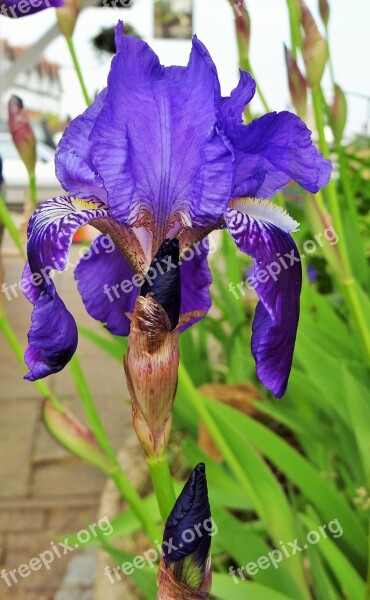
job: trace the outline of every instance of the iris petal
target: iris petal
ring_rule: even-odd
[[[122,23],[116,29],[117,55],[113,60],[108,82],[107,99],[90,136],[94,163],[98,165],[108,196],[107,204],[114,218],[122,224],[146,223],[154,232],[154,255],[176,221],[196,225],[206,225],[217,221],[225,210],[231,190],[233,174],[233,156],[225,136],[216,129],[217,113],[221,98],[216,69],[207,51],[201,42],[195,38],[188,66],[166,68],[161,66],[156,55],[144,41],[122,35]]]
[[[80,261],[75,270],[75,277],[78,282],[78,289],[81,295],[87,311],[92,317],[104,323],[108,330],[115,335],[128,336],[130,329],[130,321],[124,313],[132,312],[139,292],[139,287],[133,283],[134,273],[122,255],[115,247],[113,251],[106,243],[106,236],[101,236],[95,240],[86,254]]]
[[[86,202],[66,197],[57,197],[43,203],[33,214],[29,222],[27,251],[29,262],[24,271],[24,294],[34,305],[31,328],[28,337],[29,345],[25,354],[26,363],[30,370],[27,379],[34,380],[59,371],[65,366],[72,356],[77,346],[77,329],[73,318],[58,295],[50,275],[52,269],[62,270],[66,267],[68,254],[73,235],[80,226],[92,221],[109,218],[109,214],[103,204],[94,201]]]
[[[212,303],[210,292],[210,286],[212,282],[212,278],[208,263],[209,238],[205,238],[199,243],[185,252],[181,264],[181,293],[182,297],[180,314],[190,313],[194,311],[203,311],[208,312]],[[192,320],[180,329],[183,331],[201,319],[197,318]]]
[[[91,106],[83,113],[72,121],[65,131],[58,145],[55,156],[56,174],[64,189],[71,194],[83,198],[94,196],[106,202],[106,193],[103,186],[103,182],[92,160],[89,139],[90,134],[96,119],[103,107],[107,92],[106,88],[98,96]]]
[[[254,261],[255,288],[260,300],[257,306],[253,325],[252,352],[256,362],[258,376],[261,382],[278,397],[284,396],[291,368],[299,316],[299,301],[302,279],[301,265],[298,251],[290,232],[294,231],[298,224],[279,208],[266,201],[235,201],[225,216],[226,224],[238,248],[252,257]]]
[[[245,107],[252,99],[255,93],[256,85],[252,76],[247,72],[240,70],[240,79],[238,85],[231,93],[230,97],[224,98],[223,97],[220,114],[222,119],[232,119],[241,124],[243,121],[242,117]]]
[[[116,248],[112,251],[108,244],[104,242],[105,236],[101,236],[94,241],[85,257],[81,259],[75,270],[75,277],[78,282],[78,288],[88,313],[94,318],[104,323],[108,330],[117,335],[128,336],[130,329],[130,322],[124,313],[132,311],[141,286],[144,279],[137,274],[134,278],[134,273],[122,255]],[[212,280],[207,260],[209,244],[206,239],[185,254],[180,267],[181,287],[181,297],[180,316],[197,310],[207,312],[211,305],[210,287]],[[191,321],[181,328],[182,332],[201,318],[196,318]]]
[[[260,197],[267,198],[272,196],[281,189],[292,179],[314,194],[328,183],[332,169],[330,161],[324,159],[312,143],[310,131],[302,121],[294,114],[285,111],[280,113],[269,113],[260,118],[253,120],[249,125],[241,125],[229,119],[223,121],[224,130],[234,146],[236,165],[235,179],[233,193],[235,197],[256,195]]]

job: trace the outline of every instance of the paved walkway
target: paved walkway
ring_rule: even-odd
[[[78,530],[95,521],[99,497],[105,482],[103,474],[70,455],[53,440],[40,421],[42,399],[32,383],[23,380],[23,369],[0,333],[0,405],[1,409],[0,430],[0,569],[14,569],[51,547],[50,543],[55,537]],[[131,413],[123,371],[118,362],[82,338],[77,352],[111,441],[117,450],[123,444],[126,432],[131,429]],[[15,600],[52,600],[64,574],[69,556],[55,561],[49,571],[43,568],[23,578],[17,575],[19,582],[8,588],[0,578],[0,598]],[[71,270],[56,276],[58,291],[78,322],[96,331],[101,329],[87,314],[77,291]],[[68,369],[46,380],[55,395],[83,421],[83,413]],[[10,301],[4,300],[9,319],[21,342],[25,345],[32,306],[19,294]],[[20,281],[23,262],[6,244],[5,249],[5,280],[9,285]],[[74,247],[72,259],[77,255],[78,247]]]

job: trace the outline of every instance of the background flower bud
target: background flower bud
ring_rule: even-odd
[[[66,410],[60,410],[54,407],[50,399],[46,399],[43,406],[43,419],[46,426],[50,432],[64,447],[77,456],[107,473],[115,466],[112,460],[102,452],[90,430],[77,420],[72,413]]]
[[[57,17],[57,22],[61,33],[67,38],[71,38],[73,34],[79,12],[80,12],[81,4],[80,0],[64,0],[63,7],[56,9]]]
[[[307,109],[307,83],[306,79],[301,72],[295,59],[286,46],[284,46],[285,50],[285,57],[287,69],[289,86],[290,91],[293,104],[298,115],[303,119],[305,118]]]
[[[328,0],[319,0],[319,7],[320,13],[322,20],[326,27],[328,26],[329,19],[330,15],[330,9],[329,5]]]
[[[315,88],[320,84],[325,68],[328,57],[328,45],[326,40],[322,37],[310,12],[303,0],[302,1],[302,23],[304,31],[303,46],[303,56],[306,68],[307,78],[309,84],[311,88]]]
[[[8,103],[8,108],[9,128],[15,145],[30,175],[34,174],[36,162],[36,142],[34,133],[27,113],[24,107],[22,99],[17,96],[12,95]]]
[[[336,143],[340,143],[341,139],[342,139],[347,119],[347,104],[346,97],[343,91],[339,85],[335,84],[334,89],[334,96],[332,104],[330,108],[331,118],[331,122],[334,138]]]

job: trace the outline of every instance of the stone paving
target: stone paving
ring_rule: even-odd
[[[50,542],[57,537],[86,527],[87,523],[95,522],[100,495],[105,483],[104,474],[73,457],[55,442],[40,421],[42,400],[35,385],[22,379],[25,372],[0,333],[0,405],[1,409],[0,430],[0,569],[14,569],[50,547]],[[115,449],[122,447],[127,432],[131,429],[131,414],[123,371],[118,362],[82,337],[77,353],[104,423]],[[55,595],[65,572],[70,555],[55,561],[49,570],[42,569],[23,578],[17,574],[18,582],[10,587],[0,578],[0,598],[12,600],[51,600]],[[95,331],[100,331],[100,327],[87,314],[77,291],[72,270],[57,275],[57,288],[79,324],[85,325]],[[68,368],[45,381],[63,403],[84,421],[83,412]],[[31,310],[29,303],[20,294],[10,301],[5,300],[6,313],[21,343],[25,345]],[[23,262],[5,242],[5,280],[9,285],[21,279]],[[73,247],[72,260],[77,256],[78,247]]]

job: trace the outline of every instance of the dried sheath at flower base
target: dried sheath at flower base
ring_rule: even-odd
[[[178,340],[181,326],[196,316],[201,316],[198,312],[184,314],[180,319],[181,291],[179,256],[179,243],[177,239],[166,239],[162,244],[150,267],[147,278],[136,301],[133,314],[128,314],[131,322],[127,353],[124,362],[127,381],[132,401],[134,426],[139,439],[148,456],[160,456],[167,445],[172,419],[172,407],[176,391],[178,374],[179,355]]]
[[[177,383],[177,377],[179,358],[178,342],[179,330],[170,331],[170,323],[164,308],[150,295],[145,298],[141,296],[137,298],[131,324],[131,329],[128,342],[128,348],[124,363],[127,380],[132,401],[134,426],[139,439],[148,456],[155,454],[160,455],[166,446],[171,426],[171,414]]]
[[[172,511],[166,523],[162,548],[162,557],[157,578],[158,590],[157,600],[189,600],[208,599],[211,588],[211,568],[210,551],[211,537],[214,532],[214,524],[211,517],[204,463],[200,463],[194,470],[176,502]]]

